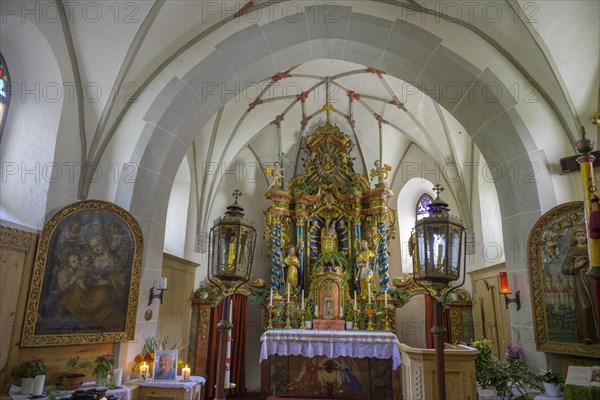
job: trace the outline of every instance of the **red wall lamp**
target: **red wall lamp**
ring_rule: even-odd
[[[515,297],[511,299],[508,295],[511,294],[509,286],[506,272],[499,272],[500,284],[500,293],[505,296],[505,302],[507,309],[510,303],[516,303],[518,311],[521,307],[520,296],[520,291],[516,291]]]

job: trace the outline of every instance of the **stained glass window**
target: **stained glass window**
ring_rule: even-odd
[[[10,97],[10,80],[8,70],[4,58],[0,52],[0,140],[2,137],[2,135],[6,118]]]
[[[416,207],[416,214],[417,220],[419,220],[429,215],[429,207],[433,200],[432,197],[427,194],[423,194],[418,201]]]

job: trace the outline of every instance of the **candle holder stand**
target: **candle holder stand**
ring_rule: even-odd
[[[289,301],[286,306],[286,320],[285,329],[291,329],[291,304]]]
[[[385,328],[384,327],[385,331],[391,331],[391,328],[389,319],[389,310],[386,306],[386,308],[384,308]]]
[[[307,329],[305,319],[304,310],[302,310],[301,313],[301,320],[300,329]]]
[[[359,315],[360,311],[358,309],[354,309],[353,312],[353,329],[351,329],[356,331],[359,330],[358,325],[359,319]]]
[[[274,306],[270,305],[269,305],[265,308],[267,308],[267,324],[266,329],[268,330],[273,329],[272,320],[274,318],[272,318],[274,310]]]

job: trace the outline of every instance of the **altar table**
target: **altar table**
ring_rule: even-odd
[[[269,330],[262,335],[260,360],[262,364],[261,395],[265,397],[269,395],[319,396],[329,398],[360,399],[400,399],[400,384],[399,373],[393,372],[401,363],[398,338],[392,332],[366,331],[284,330]]]

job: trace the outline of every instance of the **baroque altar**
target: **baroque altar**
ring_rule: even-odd
[[[368,176],[355,172],[354,159],[351,154],[354,145],[350,136],[340,131],[337,126],[326,123],[304,138],[301,151],[306,155],[296,165],[296,170],[302,170],[290,179],[286,191],[282,175],[283,163],[279,161],[264,169],[274,179],[265,196],[273,202],[266,212],[265,240],[269,243],[271,268],[270,282],[272,295],[278,303],[287,296],[287,327],[289,328],[290,303],[302,304],[300,311],[304,320],[312,320],[317,329],[344,330],[344,319],[356,322],[357,311],[376,310],[387,316],[387,304],[390,281],[388,259],[388,243],[395,235],[396,212],[385,204],[392,193],[385,183],[391,168],[377,160],[369,176],[375,181],[372,187]],[[270,319],[276,311],[272,306],[268,313]]]

